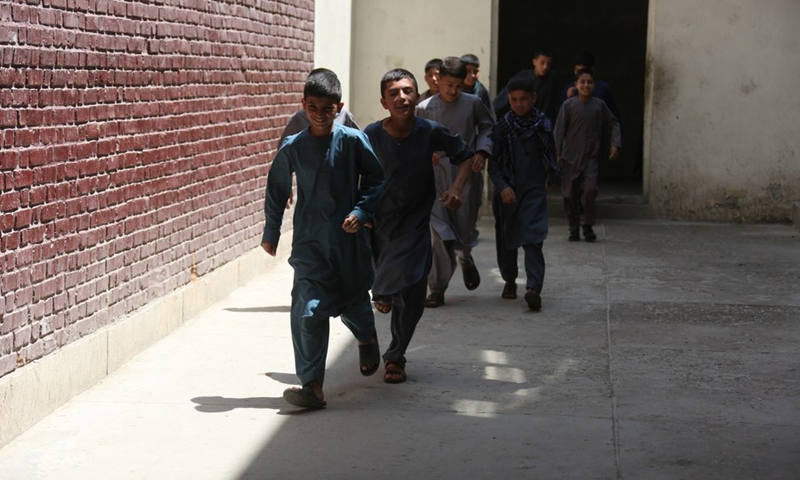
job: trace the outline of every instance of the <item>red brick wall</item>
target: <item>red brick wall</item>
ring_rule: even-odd
[[[313,61],[313,0],[19,0],[0,2],[0,334],[0,377],[116,320],[160,296],[190,282],[192,271],[201,276],[258,245],[263,224],[263,194],[268,166],[287,117],[297,109],[304,79]]]

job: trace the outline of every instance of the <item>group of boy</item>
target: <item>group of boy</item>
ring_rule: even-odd
[[[505,284],[502,298],[516,298],[517,252],[521,246],[525,253],[526,286],[525,301],[532,310],[540,310],[545,267],[542,246],[547,234],[546,189],[553,184],[560,165],[563,177],[586,187],[586,166],[579,161],[591,146],[560,148],[586,129],[574,131],[582,112],[572,107],[556,125],[537,107],[537,84],[530,76],[516,75],[505,88],[509,110],[495,122],[486,91],[477,78],[478,58],[471,55],[432,60],[426,67],[427,98],[422,101],[414,75],[403,69],[389,70],[380,81],[381,103],[390,115],[366,127],[364,132],[333,122],[343,110],[339,80],[331,70],[317,69],[308,76],[301,101],[309,127],[283,140],[269,172],[265,204],[266,223],[261,245],[268,254],[275,256],[283,215],[292,193],[292,175],[296,175],[297,200],[292,251],[289,261],[295,272],[290,319],[296,370],[303,387],[286,389],[283,399],[296,406],[314,409],[326,406],[323,390],[330,317],[339,316],[358,341],[360,373],[372,376],[384,361],[384,382],[401,383],[407,380],[405,354],[424,309],[443,305],[445,292],[459,264],[468,290],[477,288],[481,279],[470,250],[478,243],[476,224],[483,191],[483,168],[489,160],[488,172],[497,190],[492,203],[496,221],[497,259]],[[369,293],[376,310],[391,314],[391,344],[381,356]],[[578,102],[591,103],[591,70],[577,75]],[[467,88],[487,95],[462,95]],[[592,109],[604,112],[600,103]]]

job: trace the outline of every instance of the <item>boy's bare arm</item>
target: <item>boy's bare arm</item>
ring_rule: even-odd
[[[460,164],[458,170],[456,178],[450,188],[443,193],[440,199],[448,209],[455,210],[457,209],[462,205],[461,194],[465,185],[469,178],[471,172],[474,168],[472,164],[475,157],[472,158]]]

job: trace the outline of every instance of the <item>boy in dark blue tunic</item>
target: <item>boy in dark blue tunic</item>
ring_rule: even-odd
[[[545,263],[542,248],[548,232],[548,219],[546,199],[546,190],[556,171],[556,165],[551,122],[534,106],[536,99],[535,83],[529,77],[520,75],[512,78],[508,84],[508,100],[511,110],[500,118],[493,131],[494,141],[493,153],[489,161],[488,172],[496,188],[493,204],[495,224],[498,267],[505,282],[502,298],[513,299],[517,296],[516,278],[518,274],[517,257],[518,248],[522,247],[525,253],[526,289],[525,300],[531,310],[541,310],[541,294],[545,271]]]
[[[275,256],[286,205],[292,191],[292,173],[296,174],[297,194],[292,251],[289,261],[295,272],[292,292],[291,327],[296,370],[303,388],[289,388],[284,393],[284,400],[294,405],[307,408],[321,408],[325,406],[323,386],[328,345],[330,317],[338,316],[359,341],[360,369],[363,375],[373,375],[380,365],[380,353],[369,296],[371,280],[371,251],[367,234],[361,227],[372,219],[383,187],[383,170],[365,135],[360,131],[334,123],[334,118],[342,107],[340,82],[333,72],[326,70],[308,76],[304,90],[303,106],[310,124],[307,129],[287,138],[276,155],[268,175],[265,204],[266,223],[262,238],[262,247],[270,255]]]
[[[384,189],[376,211],[373,234],[373,250],[375,262],[375,278],[372,288],[376,309],[384,313],[391,312],[392,341],[383,356],[386,363],[384,381],[388,383],[400,383],[406,380],[405,366],[406,362],[405,353],[425,306],[427,279],[432,257],[430,225],[432,207],[437,198],[432,157],[435,151],[445,151],[453,165],[459,165],[456,177],[449,189],[440,193],[438,200],[451,210],[461,206],[461,193],[471,173],[472,153],[466,144],[440,124],[414,116],[418,97],[416,80],[408,70],[396,69],[386,73],[381,81],[381,103],[391,116],[367,126],[365,132],[384,167],[385,175]]]

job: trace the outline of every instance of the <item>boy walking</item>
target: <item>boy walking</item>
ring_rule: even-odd
[[[383,356],[385,363],[384,381],[388,383],[406,382],[405,353],[424,310],[427,280],[432,255],[430,222],[432,209],[437,200],[448,209],[457,209],[461,203],[461,193],[471,172],[471,152],[466,144],[439,124],[415,116],[414,108],[418,98],[416,78],[405,69],[395,69],[386,73],[381,80],[381,105],[389,111],[389,117],[368,126],[365,132],[384,166],[386,182],[375,216],[373,235],[373,251],[375,262],[375,278],[372,289],[376,309],[384,313],[391,313],[391,327],[392,341]],[[435,151],[444,151],[453,165],[458,165],[456,178],[450,187],[437,196],[432,158]]]
[[[480,61],[478,57],[473,54],[465,54],[460,57],[467,69],[467,76],[464,83],[464,93],[467,93],[478,96],[491,112],[492,109],[492,104],[486,87],[482,84],[478,78],[480,67]]]
[[[310,128],[288,138],[277,153],[268,175],[265,204],[266,225],[262,237],[262,247],[270,255],[275,256],[286,203],[292,192],[292,173],[296,174],[298,195],[294,221],[294,235],[290,263],[295,270],[291,310],[291,327],[296,370],[303,387],[284,390],[284,398],[288,403],[305,408],[321,408],[325,406],[323,387],[331,317],[339,316],[358,340],[361,373],[368,376],[376,372],[380,364],[380,353],[368,291],[372,280],[371,249],[361,227],[373,217],[383,186],[383,170],[363,132],[334,123],[334,119],[342,106],[340,82],[333,72],[327,70],[310,75],[306,81],[302,104],[310,123]]]
[[[598,171],[598,159],[600,154],[601,136],[604,128],[611,131],[611,146],[608,159],[617,158],[621,145],[621,136],[619,123],[604,101],[593,97],[594,75],[590,69],[582,69],[577,72],[574,82],[579,94],[564,102],[559,113],[554,132],[558,162],[562,175],[561,189],[564,200],[564,209],[569,225],[569,241],[580,241],[579,226],[582,226],[584,239],[588,242],[593,242],[598,238],[593,230],[596,214],[596,206]]]
[[[541,309],[541,295],[545,271],[543,244],[548,232],[548,218],[546,198],[546,189],[551,186],[556,169],[552,131],[552,125],[545,115],[534,107],[536,99],[535,84],[530,76],[513,76],[507,85],[508,99],[511,110],[499,119],[493,131],[494,144],[493,153],[488,166],[488,172],[496,188],[493,203],[493,211],[495,218],[496,246],[498,267],[505,284],[502,294],[503,299],[514,299],[518,296],[516,280],[518,273],[517,260],[518,250],[522,246],[525,256],[526,290],[524,299],[531,310],[537,311]]]
[[[439,93],[438,79],[439,75],[439,69],[443,61],[437,57],[428,61],[425,66],[425,73],[424,80],[428,86],[427,90],[421,94],[419,100],[424,100],[438,93]]]
[[[422,102],[417,106],[416,115],[442,124],[452,133],[460,136],[475,153],[472,159],[472,172],[463,190],[463,206],[454,212],[448,209],[440,202],[434,204],[431,218],[433,261],[429,277],[430,294],[426,300],[426,307],[435,308],[445,304],[445,293],[456,267],[456,256],[462,269],[465,285],[471,291],[480,285],[480,276],[471,254],[471,249],[477,245],[477,235],[476,224],[482,199],[483,185],[483,168],[492,148],[491,131],[493,124],[492,114],[478,98],[472,95],[462,95],[464,81],[467,75],[466,65],[457,57],[447,57],[440,68],[439,85],[440,90],[438,94]],[[446,156],[442,156],[434,171],[437,191],[443,192],[454,183],[458,170]]]
[[[522,75],[527,75],[533,80],[536,87],[537,100],[535,106],[541,112],[552,122],[554,122],[561,106],[561,100],[556,82],[556,74],[552,71],[553,59],[553,53],[548,49],[539,49],[534,52],[532,59],[532,69],[519,71],[515,76]],[[509,109],[507,88],[503,88],[497,95],[493,103],[493,107],[498,118],[506,113]]]

